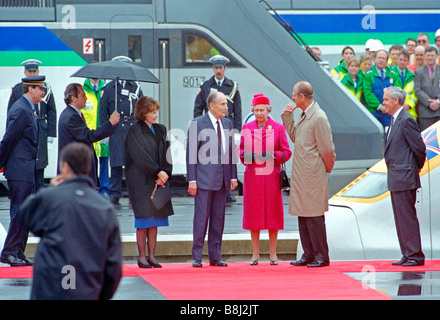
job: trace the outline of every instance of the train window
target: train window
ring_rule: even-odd
[[[217,48],[214,47],[209,41],[202,37],[198,35],[187,33],[185,41],[186,61],[187,63],[200,62],[208,62],[211,57],[220,53]]]
[[[128,57],[132,59],[134,63],[135,62],[142,62],[142,37],[138,35],[129,35],[128,38]]]
[[[355,198],[373,198],[378,196],[388,191],[387,182],[387,173],[372,172],[353,186],[347,191],[341,195],[342,197]]]

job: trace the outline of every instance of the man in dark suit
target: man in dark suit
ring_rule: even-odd
[[[66,108],[61,112],[58,124],[59,139],[58,144],[58,155],[60,155],[61,150],[68,144],[72,142],[81,142],[90,146],[94,154],[90,176],[97,187],[98,186],[97,169],[97,160],[95,152],[94,153],[93,143],[103,139],[111,135],[115,131],[114,126],[119,122],[120,114],[115,110],[110,117],[110,119],[102,123],[101,126],[94,130],[88,128],[84,117],[81,111],[86,105],[86,96],[82,85],[75,83],[71,83],[66,88],[64,95],[64,100],[66,104]]]
[[[386,164],[388,168],[388,188],[391,193],[391,198],[397,233],[401,250],[403,256],[400,261],[391,263],[395,265],[410,266],[423,265],[425,256],[422,251],[420,233],[420,229],[415,206],[416,196],[416,190],[421,186],[419,173],[424,165],[426,156],[426,147],[423,141],[418,125],[414,119],[403,107],[405,100],[406,94],[404,90],[398,87],[389,87],[384,90],[383,104],[386,108],[386,112],[392,116],[390,126],[386,138],[384,155]]]
[[[193,114],[195,119],[196,118],[209,111],[209,107],[206,102],[208,95],[212,92],[218,91],[224,93],[227,99],[227,103],[228,109],[226,114],[226,118],[232,121],[232,122],[237,134],[241,131],[242,125],[242,114],[241,99],[238,87],[238,83],[228,78],[224,75],[227,68],[227,64],[230,62],[229,59],[221,55],[214,55],[209,61],[212,65],[214,75],[202,84],[196,97]],[[227,197],[227,202],[237,202],[232,191],[229,191]]]
[[[36,191],[40,188],[44,186],[44,171],[48,164],[48,142],[53,144],[53,140],[56,136],[57,116],[55,101],[51,87],[45,82],[45,94],[41,102],[36,103],[37,122],[39,127],[38,134],[38,149],[36,163],[37,168],[36,171]],[[26,77],[31,76],[39,76],[39,66],[42,63],[38,60],[33,59],[29,59],[21,63],[25,68],[24,73]],[[8,104],[8,112],[14,103],[23,95],[22,90],[22,83],[20,82],[13,87]]]
[[[45,93],[44,76],[31,76],[22,79],[23,96],[16,101],[11,108],[8,114],[6,131],[0,146],[0,171],[4,170],[4,174],[7,180],[10,196],[10,222],[8,232],[1,255],[1,262],[16,266],[32,265],[32,262],[24,254],[28,236],[28,230],[21,225],[19,218],[19,207],[26,198],[33,192],[35,192],[36,174],[36,163],[38,144],[38,128],[35,104],[39,103],[43,98]]]
[[[439,120],[440,120],[440,65],[437,64],[438,50],[435,46],[428,46],[425,50],[426,65],[415,70],[414,90],[419,102],[418,113],[419,127],[420,125],[421,132]]]
[[[187,170],[188,192],[195,197],[195,206],[193,226],[193,237],[192,258],[194,267],[202,267],[202,254],[203,246],[208,224],[209,222],[208,243],[208,254],[211,266],[228,266],[222,259],[221,252],[222,238],[224,226],[226,196],[228,191],[236,188],[238,184],[237,179],[237,171],[235,158],[233,132],[233,123],[228,119],[224,119],[228,108],[227,100],[224,94],[220,92],[214,92],[208,95],[207,102],[209,112],[191,121],[188,132],[187,152],[186,156]]]

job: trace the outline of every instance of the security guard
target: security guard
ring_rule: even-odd
[[[229,59],[221,55],[215,55],[208,61],[212,64],[212,68],[214,72],[214,76],[213,76],[202,84],[196,97],[193,114],[195,119],[203,114],[208,112],[208,107],[206,101],[209,94],[214,91],[219,91],[225,94],[228,104],[228,111],[226,118],[230,119],[238,133],[241,131],[242,125],[242,116],[241,99],[237,82],[234,81],[225,77],[224,74],[227,68],[227,64],[231,61]],[[227,196],[227,202],[235,202],[236,200],[231,190]]]
[[[111,171],[109,187],[109,197],[113,204],[118,205],[120,197],[122,196],[122,183],[124,160],[124,143],[129,127],[135,123],[133,114],[136,102],[143,94],[139,83],[134,81],[118,80],[117,86],[117,110],[120,114],[120,120],[116,127],[115,132],[110,136],[109,143],[109,150]],[[99,117],[100,123],[105,123],[109,118],[115,109],[115,79],[104,87],[104,91],[100,102],[99,111]],[[131,63],[132,61],[129,57],[119,56],[112,59]]]
[[[56,136],[57,117],[55,101],[51,87],[45,82],[45,94],[41,102],[37,103],[36,106],[37,120],[39,129],[38,132],[38,148],[36,174],[36,191],[44,185],[44,170],[48,164],[48,150],[47,143],[53,143],[53,140]],[[22,62],[22,64],[25,68],[24,73],[26,77],[35,76],[39,76],[39,67],[42,63],[38,60],[34,59],[30,59]],[[15,102],[22,97],[22,81],[13,87],[12,90],[8,105],[8,113]]]
[[[196,97],[193,114],[195,118],[203,114],[208,112],[208,107],[206,103],[206,100],[209,94],[214,91],[219,91],[225,94],[228,101],[228,113],[226,117],[232,121],[235,129],[237,129],[240,133],[242,126],[242,115],[241,100],[237,82],[234,81],[225,77],[224,74],[227,68],[226,64],[230,63],[229,59],[221,55],[215,55],[208,61],[212,64],[212,68],[214,72],[214,76],[213,76],[202,84]]]

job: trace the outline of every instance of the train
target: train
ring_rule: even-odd
[[[91,62],[109,60],[116,56],[129,56],[136,64],[147,68],[160,80],[159,84],[141,84],[144,94],[159,100],[161,104],[159,121],[169,128],[174,167],[173,174],[177,181],[186,174],[185,159],[186,132],[192,117],[195,98],[200,85],[213,74],[209,60],[212,49],[231,60],[225,75],[238,82],[243,108],[243,120],[249,121],[252,117],[250,103],[254,94],[262,93],[270,98],[273,110],[270,117],[280,122],[284,106],[290,102],[293,85],[300,80],[308,80],[315,89],[315,98],[327,114],[330,122],[337,155],[335,167],[329,178],[329,196],[335,194],[350,181],[380,160],[383,154],[383,128],[369,112],[355,99],[347,91],[310,52],[310,45],[322,46],[324,60],[339,59],[337,52],[343,42],[359,44],[358,51],[366,38],[392,32],[377,19],[376,28],[368,35],[362,31],[353,37],[351,29],[333,26],[343,16],[348,17],[357,24],[362,24],[365,5],[371,4],[378,7],[377,14],[393,15],[397,9],[405,8],[412,17],[420,16],[422,21],[439,14],[437,10],[416,10],[401,3],[386,6],[379,1],[347,0],[336,4],[332,1],[251,0],[247,1],[227,0],[103,0],[99,1],[43,0],[39,1],[25,1],[18,6],[10,1],[0,1],[0,137],[5,132],[6,108],[11,89],[23,76],[22,61],[31,58],[41,60],[40,74],[44,74],[54,93],[58,115],[64,107],[63,94],[66,85],[72,82],[82,83],[84,79],[69,77],[79,68]],[[46,179],[56,175],[57,139],[49,147],[49,164],[45,171]],[[422,31],[434,33],[434,26],[419,25]],[[409,24],[405,32],[416,36],[415,27]],[[396,39],[389,34],[383,44],[391,45]],[[238,164],[240,182],[244,171],[243,165]],[[287,166],[290,175],[290,160]],[[437,0],[429,2],[440,4]]]

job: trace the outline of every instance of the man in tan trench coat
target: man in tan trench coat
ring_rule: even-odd
[[[295,108],[290,102],[285,108],[281,117],[288,134],[295,144],[293,157],[289,209],[289,213],[298,217],[300,238],[304,253],[299,260],[291,262],[292,265],[314,267],[320,267],[329,265],[329,259],[324,216],[324,212],[328,210],[328,182],[327,173],[331,172],[336,158],[330,125],[325,113],[313,99],[313,87],[307,82],[301,81],[294,86],[292,99],[296,104]],[[295,124],[293,112],[297,107],[303,111],[299,121]]]

